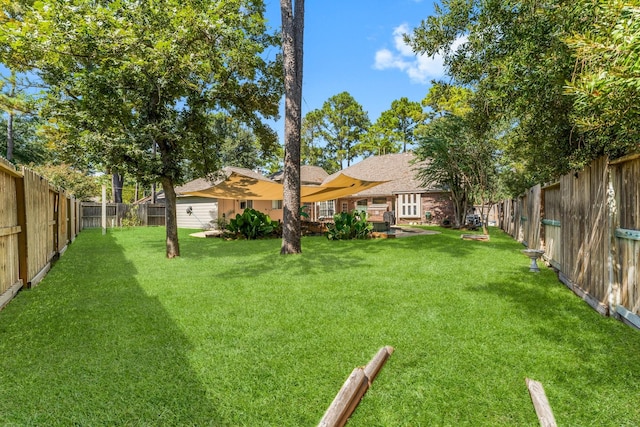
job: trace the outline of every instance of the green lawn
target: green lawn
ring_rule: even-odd
[[[321,237],[303,239],[303,255],[279,256],[280,240],[234,241],[190,238],[185,230],[181,235],[182,258],[164,259],[164,228],[110,230],[104,237],[99,230],[84,230],[37,288],[20,293],[0,314],[0,425],[146,425],[315,426],[353,368],[367,363],[381,346],[390,345],[396,349],[349,422],[349,426],[535,426],[539,425],[525,384],[525,376],[542,382],[560,426],[640,426],[640,334],[619,322],[600,316],[558,282],[553,272],[544,268],[540,274],[528,273],[529,260],[520,253],[521,245],[494,229],[491,242],[462,241],[456,231],[401,239],[330,242]]]

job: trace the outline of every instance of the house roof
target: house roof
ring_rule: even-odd
[[[345,169],[326,178],[324,182],[325,183],[335,178],[338,174],[342,173],[346,175],[360,180],[379,181],[388,181],[374,187],[354,194],[349,197],[361,197],[384,196],[403,193],[420,193],[438,191],[442,190],[431,186],[424,186],[416,177],[417,169],[421,163],[414,164],[416,158],[414,154],[410,152],[405,153],[391,154],[369,157]]]
[[[319,185],[328,177],[328,173],[322,168],[318,166],[308,165],[301,165],[301,171],[300,169],[301,179],[301,184],[306,185],[304,184],[312,185],[314,184]],[[271,175],[269,178],[273,180],[278,182],[282,182],[284,175],[284,171],[281,170]]]

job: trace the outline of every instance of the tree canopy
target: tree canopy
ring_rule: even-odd
[[[595,149],[617,154],[621,154],[638,148],[638,138],[640,134],[640,2],[634,2],[615,0],[595,4],[586,0],[576,2],[575,9],[595,7],[594,20],[591,28],[583,33],[573,35],[566,40],[576,59],[576,71],[566,86],[566,92],[574,101],[574,109],[572,117],[581,130],[591,134],[598,143]]]
[[[361,154],[360,142],[370,126],[370,121],[367,113],[359,103],[347,92],[343,92],[329,98],[323,105],[321,109],[309,112],[305,117],[303,127],[304,142],[308,148],[308,154],[317,156],[317,161],[330,173],[344,168],[350,166],[352,160]]]
[[[363,153],[380,154],[384,154],[397,152],[401,147],[403,152],[406,152],[408,147],[412,149],[416,139],[414,132],[417,126],[424,122],[426,117],[420,103],[411,101],[406,97],[402,97],[392,102],[390,109],[382,112],[375,124],[370,127],[363,141],[360,145],[359,151]]]
[[[471,91],[450,85],[434,84],[425,99],[432,110],[432,119],[417,128],[418,144],[415,157],[422,162],[417,176],[427,185],[438,185],[450,191],[454,212],[453,223],[457,228],[465,225],[467,215],[474,206],[480,206],[484,232],[487,233],[486,218],[488,211],[501,195],[501,182],[499,176],[500,132],[479,123],[474,116],[469,104],[473,95]]]
[[[488,127],[509,121],[509,144],[506,148],[523,166],[531,181],[544,182],[580,164],[590,143],[587,136],[577,131],[571,119],[573,99],[565,95],[565,83],[570,80],[575,68],[575,62],[571,50],[563,40],[571,34],[584,32],[592,22],[593,7],[579,10],[570,2],[560,2],[556,0],[527,0],[515,3],[502,0],[472,0],[468,1],[444,0],[436,8],[436,13],[422,22],[407,38],[416,52],[429,54],[444,53],[446,69],[457,85],[474,89],[474,99],[471,104],[476,115],[481,117]],[[463,41],[457,50],[450,49],[455,40]]]
[[[5,30],[0,38],[4,63],[16,62],[23,69],[31,68],[50,87],[47,105],[43,112],[49,120],[49,130],[69,153],[80,153],[91,162],[102,163],[108,168],[116,168],[147,180],[157,180],[162,183],[167,203],[167,257],[179,256],[179,250],[175,217],[175,186],[184,180],[184,161],[201,161],[205,152],[208,162],[202,166],[211,172],[222,166],[216,153],[210,151],[214,135],[207,127],[212,112],[223,112],[249,127],[263,145],[276,144],[276,135],[261,119],[276,117],[282,91],[281,62],[267,57],[265,49],[279,45],[278,37],[267,33],[263,2],[258,0],[229,0],[222,2],[188,2],[169,0],[142,3],[128,0],[113,2],[78,1],[70,3],[46,0],[33,3],[24,2],[18,19],[4,12]]]

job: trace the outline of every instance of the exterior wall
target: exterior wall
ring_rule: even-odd
[[[271,200],[264,201],[260,200],[254,200],[253,203],[253,208],[258,211],[262,212],[268,215],[272,220],[277,221],[283,221],[283,209],[273,209]]]
[[[335,205],[336,213],[343,212],[343,211],[350,212],[356,209],[362,210],[362,205],[358,205],[358,201],[367,200],[367,208],[366,208],[368,220],[372,222],[382,222],[383,218],[384,212],[393,210],[395,201],[395,197],[391,196],[386,197],[350,198],[342,198],[337,200]],[[374,198],[376,203],[374,205]]]
[[[177,224],[178,228],[205,229],[211,229],[216,222],[218,217],[218,200],[213,198],[191,197],[178,197],[176,202],[177,218]],[[192,214],[188,215],[186,211],[190,206],[192,209]]]
[[[227,221],[231,218],[235,217],[236,214],[242,213],[241,202],[240,200],[226,199],[218,199],[218,215],[221,217],[225,217]],[[265,213],[273,220],[278,221],[282,221],[283,217],[283,209],[273,209],[271,200],[254,200],[252,203],[255,210]]]
[[[225,218],[227,221],[238,213],[240,213],[239,202],[235,200],[227,199],[218,199],[218,214],[221,218]]]
[[[397,195],[383,197],[353,198],[341,198],[336,201],[336,212],[343,212],[343,205],[346,205],[346,211],[350,212],[356,209],[358,201],[365,199],[367,200],[367,207],[368,219],[373,222],[383,222],[383,216],[385,211],[396,211],[396,224],[402,224],[417,223],[439,225],[445,219],[453,216],[453,209],[449,194],[446,192],[438,192],[436,193],[422,193],[420,199],[420,210],[419,217],[402,217],[396,208],[398,201]],[[427,211],[431,213],[431,218],[427,220],[426,215]]]
[[[428,193],[422,194],[422,221],[427,224],[434,225],[438,225],[442,224],[443,220],[448,219],[453,217],[453,206],[450,198],[450,194],[446,192],[439,192],[437,193]],[[427,212],[430,212],[430,219],[427,219]]]

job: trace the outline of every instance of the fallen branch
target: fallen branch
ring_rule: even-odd
[[[354,370],[347,379],[329,407],[317,427],[340,427],[344,426],[386,361],[394,350],[392,346],[387,346],[380,349],[374,357],[364,368],[360,367],[354,369]]]

